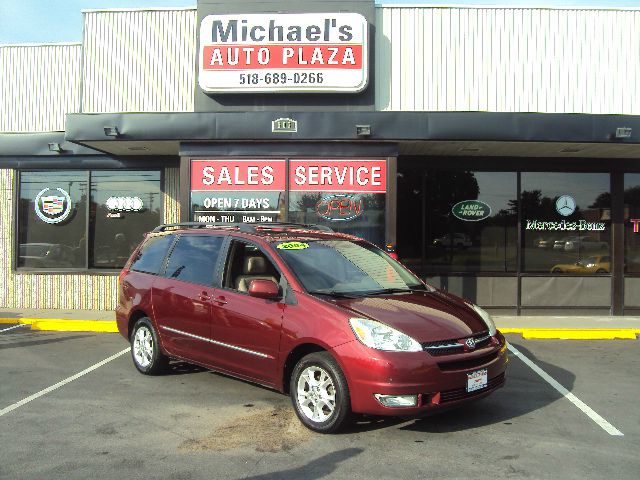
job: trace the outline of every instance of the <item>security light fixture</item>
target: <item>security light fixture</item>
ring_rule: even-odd
[[[369,125],[356,125],[356,135],[359,137],[369,137],[371,134],[371,126]]]
[[[52,143],[48,143],[48,148],[50,152],[62,153],[64,151],[61,146],[60,143],[56,142],[50,142]]]
[[[106,136],[113,137],[117,137],[121,134],[120,133],[118,129],[117,126],[108,126],[104,127],[104,132]]]

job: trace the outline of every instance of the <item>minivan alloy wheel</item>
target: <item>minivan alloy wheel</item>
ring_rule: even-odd
[[[132,359],[135,366],[142,374],[153,375],[161,373],[166,369],[169,363],[169,358],[162,353],[157,333],[152,323],[148,317],[143,317],[136,322],[132,330],[130,338]]]
[[[137,363],[144,368],[148,367],[152,360],[154,344],[153,343],[153,336],[147,327],[141,326],[135,333],[133,345],[133,354]]]
[[[325,370],[317,366],[310,366],[302,371],[297,384],[297,401],[301,411],[310,419],[315,422],[325,422],[333,415],[336,405],[335,386],[331,377]]]

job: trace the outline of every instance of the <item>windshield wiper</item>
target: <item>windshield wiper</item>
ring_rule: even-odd
[[[329,291],[311,290],[307,292],[315,295],[323,295],[330,296],[338,298],[358,298],[362,296],[360,295],[355,295],[357,294],[339,292],[334,290]]]
[[[366,295],[380,295],[384,294],[401,293],[408,293],[413,292],[413,290],[409,288],[385,288],[385,289],[367,292],[366,291]]]

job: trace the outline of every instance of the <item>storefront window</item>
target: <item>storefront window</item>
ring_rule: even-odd
[[[17,267],[44,269],[84,268],[86,264],[86,219],[88,188],[88,179],[87,172],[66,171],[52,171],[48,172],[23,172],[20,177],[20,199],[18,209],[18,246]]]
[[[144,237],[145,233],[150,231],[161,223],[161,215],[162,203],[159,171],[97,171],[91,173],[91,200],[90,229],[92,236],[90,254],[90,267],[95,268],[122,268],[134,249]]]
[[[286,159],[226,159],[200,159],[191,161],[191,217],[193,221],[215,224],[250,223],[264,223],[284,221],[284,193],[286,182]]]
[[[191,220],[215,224],[284,222],[327,225],[336,231],[356,235],[382,246],[385,238],[386,172],[386,159],[289,159],[273,158],[269,159],[223,158],[217,159],[195,159],[191,161]],[[285,202],[287,181],[289,186],[287,216]]]
[[[610,273],[610,227],[611,211],[610,180],[609,173],[540,173],[526,172],[521,174],[522,227],[523,231],[523,271],[529,273],[544,273],[585,275]]]
[[[625,228],[625,272],[637,274],[640,273],[640,174],[637,173],[633,174],[625,174],[624,178]]]
[[[427,171],[416,169],[402,169],[399,165],[398,192],[398,252],[402,261],[409,267],[424,274],[456,272],[514,272],[516,268],[517,222],[517,177],[515,172],[437,171]]]
[[[17,268],[52,269],[122,268],[133,250],[147,231],[151,230],[161,222],[161,187],[159,171],[41,171],[37,172],[22,172],[20,176],[20,202],[18,208],[18,241]]]
[[[379,246],[383,246],[385,239],[386,173],[386,160],[364,160],[360,159],[338,160],[319,159],[315,160],[290,160],[289,171],[289,221],[297,223],[327,225],[335,231],[351,234],[365,239]]]

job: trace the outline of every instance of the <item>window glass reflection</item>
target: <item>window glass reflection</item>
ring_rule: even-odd
[[[576,173],[524,172],[521,178],[521,187],[523,242],[523,272],[535,273],[576,274],[605,274],[610,272],[610,228],[611,210],[610,181],[609,174],[601,173]]]
[[[90,257],[90,266],[97,268],[122,268],[134,249],[143,238],[145,233],[151,230],[161,223],[162,198],[159,171],[93,171],[91,175],[91,207],[90,218],[92,234]]]
[[[398,252],[403,263],[413,270],[427,274],[439,272],[510,272],[516,270],[517,214],[517,177],[515,172],[437,171],[401,170],[399,166],[398,191]]]
[[[295,223],[326,225],[335,231],[354,235],[365,239],[379,246],[384,246],[386,193],[362,194],[343,194],[324,192],[290,192],[289,197],[289,221]]]
[[[625,174],[624,179],[624,202],[625,206],[624,210],[625,230],[625,272],[635,274],[640,273],[640,174],[636,173],[634,174]]]
[[[18,221],[18,232],[19,243],[17,255],[17,267],[44,269],[84,268],[86,263],[86,222],[87,190],[87,172],[63,171],[51,172],[23,172],[20,177],[20,197]]]

